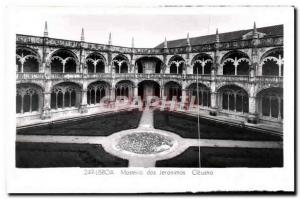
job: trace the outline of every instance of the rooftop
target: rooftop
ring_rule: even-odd
[[[249,29],[245,30],[242,30],[230,32],[223,33],[219,33],[219,36],[220,42],[226,42],[234,40],[239,40],[243,39],[243,36],[253,31],[253,29]],[[267,37],[274,36],[283,35],[283,25],[281,24],[282,25],[277,25],[258,28],[257,27],[257,32],[265,34],[265,36],[269,36]],[[201,45],[205,44],[214,43],[216,39],[216,34],[211,34],[213,35],[208,35],[190,38],[190,44],[193,45]],[[168,48],[172,48],[186,46],[187,44],[187,39],[185,38],[183,39],[173,40],[167,41],[167,46]],[[164,46],[164,41],[157,46],[154,48],[163,48]]]

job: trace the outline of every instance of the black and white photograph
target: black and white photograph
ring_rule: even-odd
[[[293,191],[294,148],[294,8],[290,6],[274,7],[270,6],[208,7],[116,7],[108,9],[104,7],[43,7],[17,6],[6,9],[10,26],[7,45],[9,56],[7,77],[10,81],[9,114],[15,116],[7,125],[13,128],[9,131],[9,189],[11,193],[159,193],[233,191]],[[26,183],[27,178],[35,179]]]

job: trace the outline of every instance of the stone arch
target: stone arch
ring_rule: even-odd
[[[118,97],[124,97],[124,96],[131,100],[133,97],[133,90],[136,85],[135,85],[133,81],[129,80],[121,80],[117,82],[116,81],[115,88],[115,96]]]
[[[87,67],[88,71],[88,73],[105,73],[105,71],[106,63],[107,63],[105,58],[101,53],[97,52],[92,52],[94,53],[90,53],[85,59],[85,63]]]
[[[174,98],[178,101],[180,101],[180,97],[182,96],[182,85],[176,81],[173,81],[171,80],[164,83],[164,95],[165,95],[167,100],[172,100]]]
[[[263,60],[264,59],[270,55],[273,55],[275,57],[279,57],[278,56],[281,52],[283,56],[283,47],[276,47],[274,48],[273,48],[269,50],[268,50],[261,55],[260,60],[260,64]],[[277,53],[277,56],[276,55]]]
[[[109,83],[104,81],[99,80],[91,83],[87,86],[87,104],[91,105],[92,104],[97,105],[95,104],[100,104],[101,101],[103,97],[109,96],[111,87]]]
[[[181,86],[182,86],[182,84],[179,80],[173,79],[172,80],[168,80],[163,82],[163,86],[170,82],[174,82]]]
[[[211,102],[210,93],[210,88],[204,84],[202,83],[198,83],[198,90],[197,87],[197,82],[193,82],[195,83],[192,83],[188,86],[186,88],[188,98],[190,103],[193,102],[193,104],[194,104],[205,107],[210,107]]]
[[[41,110],[43,106],[43,96],[44,88],[37,84],[33,83],[17,83],[16,88],[16,113],[20,113],[22,114],[28,112],[28,113],[37,112],[41,111]]]
[[[198,74],[209,74],[211,73],[211,69],[213,62],[213,58],[209,55],[206,53],[200,53],[196,55],[192,58],[191,64],[193,68],[193,74],[196,74],[198,68]]]
[[[163,69],[163,62],[159,57],[151,55],[152,56],[148,56],[144,55],[136,59],[135,63],[136,71],[139,73],[161,73],[161,72]],[[145,59],[144,62],[143,64],[143,59]],[[154,61],[154,65],[153,63]]]
[[[115,84],[116,85],[121,82],[128,81],[134,85],[135,86],[136,86],[135,82],[131,80],[127,79],[129,80],[125,79],[123,79],[116,81]]]
[[[154,80],[142,80],[137,84],[138,90],[138,96],[142,97],[141,98],[141,99],[146,100],[148,96],[155,96],[160,97],[161,95],[160,90],[161,86],[159,82]]]
[[[256,98],[257,106],[257,110],[260,116],[264,118],[281,120],[283,117],[283,112],[284,114],[283,107],[283,88],[279,87],[270,87],[268,88],[262,89],[257,93]]]
[[[185,60],[182,56],[178,55],[174,55],[169,59],[168,64],[168,65],[170,73],[175,74],[182,74],[185,69]]]
[[[149,80],[150,81],[157,82],[155,83],[159,84],[160,87],[161,85],[161,81],[160,81],[157,79],[139,79],[137,83],[137,85],[142,82],[145,81]]]
[[[64,49],[59,49],[51,53],[49,60],[49,64],[51,69],[51,72],[73,72],[71,73],[77,72],[77,69],[79,65],[79,60],[76,54],[70,50],[68,49],[66,49],[62,48]]]
[[[281,85],[276,86],[275,84],[275,86],[273,85],[265,84],[257,88],[255,92],[254,91],[254,96],[256,96],[261,92],[264,90],[276,88],[280,88],[283,89]]]
[[[262,55],[260,60],[261,74],[264,75],[279,76],[283,76],[284,59],[283,56],[283,48],[281,47],[277,48],[274,48],[269,50]]]
[[[30,47],[17,46],[16,51],[16,60],[17,72],[39,72],[41,65],[42,62],[39,53],[33,49],[29,48]]]
[[[205,86],[206,87],[210,88],[210,82],[202,81],[200,82],[199,80],[198,84],[201,84]],[[187,82],[186,87],[187,88],[191,86],[192,85],[198,83],[194,80],[192,81]]]
[[[250,95],[248,87],[244,84],[240,83],[236,83],[230,82],[232,83],[223,82],[222,83],[218,83],[216,86],[216,88],[215,88],[217,92],[223,87],[226,86],[234,86],[242,88],[248,95]]]
[[[96,82],[102,82],[108,84],[111,88],[112,84],[110,81],[106,81],[101,79],[96,79],[98,80],[94,80],[88,81],[88,85],[92,84]]]
[[[129,71],[129,65],[130,67],[129,59],[123,54],[119,54],[113,58],[112,62],[114,66],[115,72],[118,73],[128,73]]]
[[[250,64],[251,64],[249,56],[244,52],[237,50],[233,50],[228,52],[224,55],[223,56],[221,60],[221,65],[223,73],[223,75],[249,75]]]
[[[75,84],[79,86],[81,90],[83,88],[83,84],[80,82],[69,80],[58,80],[60,81],[56,81],[52,84],[52,88],[50,89],[53,89],[53,87],[59,84],[66,83]]]
[[[81,98],[81,94],[82,86],[77,83],[73,82],[69,81],[71,82],[64,82],[56,83],[56,84],[52,86],[51,93],[51,109],[55,109],[62,108],[62,109],[72,107],[79,107]]]
[[[220,108],[225,111],[231,111],[235,112],[248,113],[249,109],[249,96],[247,91],[242,87],[236,85],[230,84],[228,84],[221,87],[217,90],[218,96],[218,103]]]

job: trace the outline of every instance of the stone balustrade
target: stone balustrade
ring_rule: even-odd
[[[197,77],[199,81],[212,81],[212,75],[206,75],[186,74],[165,74],[155,73],[151,74],[137,73],[117,73],[113,74],[109,73],[90,73],[86,74],[80,73],[50,73],[48,77],[43,73],[24,72],[26,73],[17,73],[17,80],[34,80],[53,79],[57,80],[62,79],[67,79],[67,80],[87,78],[90,79],[103,79],[110,80],[108,79],[127,80],[139,79],[146,80],[178,80],[183,81],[187,80],[192,81],[197,81]],[[216,75],[214,79],[218,82],[237,82],[246,83],[252,81],[262,84],[283,84],[283,77],[277,76],[256,76],[252,78],[248,76],[236,75]]]
[[[249,77],[248,75],[242,76],[244,75],[217,75],[216,77],[216,81],[225,82],[249,82]]]
[[[83,74],[81,73],[51,73],[50,75],[50,79],[79,79],[83,78]]]
[[[282,84],[283,82],[283,77],[281,76],[256,76],[254,81],[261,84],[272,83],[278,84]]]
[[[43,73],[25,72],[27,73],[17,73],[17,80],[24,80],[39,79],[45,79],[45,74]]]

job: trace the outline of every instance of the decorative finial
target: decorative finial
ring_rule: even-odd
[[[191,45],[190,42],[189,33],[187,33],[187,45],[190,46]]]
[[[112,45],[112,41],[111,32],[109,33],[109,37],[108,44],[111,45]]]
[[[44,37],[48,37],[48,32],[47,21],[45,21],[44,32]]]
[[[84,41],[85,40],[84,35],[84,29],[82,27],[81,36],[81,41]]]
[[[258,34],[256,26],[256,22],[254,22],[253,31],[253,38],[258,38]]]
[[[217,27],[216,32],[216,42],[219,42],[220,41],[218,29]]]
[[[134,37],[132,37],[132,42],[131,45],[133,49],[134,47]]]
[[[165,36],[164,47],[165,48],[167,48],[167,40]]]

